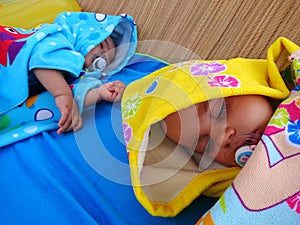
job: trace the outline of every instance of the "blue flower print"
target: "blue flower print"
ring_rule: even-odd
[[[298,120],[294,122],[289,122],[288,127],[287,125],[287,130],[289,134],[289,136],[288,137],[291,142],[297,145],[300,145],[300,120]]]

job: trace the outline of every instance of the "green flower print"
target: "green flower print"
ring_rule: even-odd
[[[137,111],[142,101],[142,97],[140,96],[135,95],[134,97],[130,98],[128,98],[123,102],[122,107],[122,114],[124,119],[131,117],[133,117]]]
[[[287,125],[289,119],[289,115],[286,109],[284,108],[280,108],[276,110],[272,118],[271,119],[269,124],[279,128],[281,128]]]

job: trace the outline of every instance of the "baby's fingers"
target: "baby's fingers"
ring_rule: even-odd
[[[77,114],[73,116],[72,121],[72,127],[74,131],[77,131],[82,128],[82,118],[77,112]]]
[[[60,127],[64,125],[68,120],[69,116],[69,113],[67,111],[63,110],[61,110],[61,117],[58,123],[59,128]]]
[[[125,88],[125,84],[121,82],[115,82],[109,87],[109,91],[114,92],[121,93],[123,92]]]
[[[57,131],[58,134],[62,134],[62,133],[70,131],[72,128],[72,118],[71,114],[63,113],[62,114],[61,118],[58,123],[59,129]]]
[[[124,85],[126,84],[118,80],[117,80],[115,81],[114,81],[112,85],[115,86],[120,87],[118,88],[124,89],[126,85]]]

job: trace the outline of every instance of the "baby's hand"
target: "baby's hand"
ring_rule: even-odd
[[[62,134],[63,132],[67,132],[72,130],[73,129],[75,131],[79,130],[82,126],[82,119],[79,113],[77,105],[75,101],[71,95],[67,95],[63,94],[64,95],[59,95],[55,97],[55,101],[58,108],[61,113],[61,117],[58,123],[59,128],[57,131],[58,134]]]
[[[118,81],[115,81],[103,84],[100,88],[100,96],[99,96],[101,100],[107,100],[105,101],[115,102],[120,100],[121,98],[126,85],[122,82],[117,80]]]

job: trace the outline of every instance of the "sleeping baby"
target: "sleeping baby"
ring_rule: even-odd
[[[61,113],[61,117],[58,123],[59,128],[57,131],[58,134],[72,130],[77,131],[82,127],[82,120],[71,90],[67,82],[59,70],[39,68],[33,69],[29,84],[29,92],[37,94],[36,89],[41,90],[41,85],[54,96],[56,105]],[[95,47],[85,55],[84,67],[89,68],[89,71],[94,70],[103,71],[106,66],[112,61],[114,60],[115,54],[115,46],[111,37],[109,37]],[[125,83],[119,81],[105,83],[97,88],[94,88],[87,92],[84,103],[84,106],[88,106],[96,103],[102,100],[114,102],[120,100],[123,91],[125,87]],[[39,82],[34,79],[35,76]],[[34,85],[30,84],[34,83]]]
[[[251,152],[257,153],[264,143],[260,140],[268,135],[271,130],[265,129],[273,118],[273,112],[280,102],[289,96],[290,92],[275,62],[286,46],[289,53],[295,52],[299,47],[285,38],[280,38],[268,49],[268,59],[235,58],[227,60],[193,60],[167,66],[127,86],[122,97],[122,110],[124,137],[128,153],[132,177],[132,182],[137,199],[153,215],[174,216],[201,194],[213,197],[220,197],[230,185],[247,161],[251,162]]]
[[[76,131],[82,127],[81,111],[83,107],[93,104],[101,100],[114,102],[120,100],[125,84],[119,81],[107,82],[108,78],[122,69],[134,54],[136,48],[137,36],[135,23],[129,15],[112,16],[98,13],[78,12],[66,12],[58,15],[53,24],[44,24],[36,28],[28,30],[9,27],[0,27],[1,53],[0,69],[7,75],[0,83],[0,95],[3,99],[0,109],[1,115],[17,107],[29,97],[38,94],[47,90],[55,99],[55,103],[61,114],[58,124],[58,134],[72,130]]]
[[[178,111],[169,115],[164,119],[163,127],[166,134],[170,139],[183,146],[187,147],[212,158],[217,162],[225,166],[243,166],[246,161],[246,157],[251,155],[251,151],[258,142],[264,130],[274,111],[267,97],[260,95],[242,95],[230,97],[219,98],[200,103]]]

